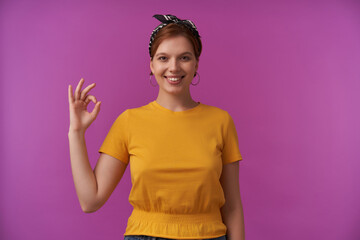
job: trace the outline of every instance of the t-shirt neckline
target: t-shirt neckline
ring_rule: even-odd
[[[202,103],[198,101],[197,103],[199,103],[198,105],[192,108],[186,110],[180,111],[173,111],[164,107],[154,100],[151,103],[155,108],[164,112],[176,115],[182,115],[190,113],[199,110],[202,105]]]

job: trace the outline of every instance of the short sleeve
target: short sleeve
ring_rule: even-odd
[[[105,153],[127,164],[129,163],[128,140],[128,134],[129,130],[128,125],[128,110],[123,111],[113,123],[98,152],[101,153]]]
[[[223,141],[222,158],[223,164],[226,164],[242,160],[242,157],[239,148],[238,137],[235,125],[231,116],[228,112],[226,112],[225,123],[224,122],[223,135]]]

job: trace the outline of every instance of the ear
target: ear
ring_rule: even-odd
[[[153,62],[154,61],[150,60],[150,68],[152,73],[154,73],[153,68]]]

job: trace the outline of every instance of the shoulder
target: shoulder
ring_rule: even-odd
[[[118,116],[118,117],[123,116],[126,118],[129,118],[130,116],[134,116],[143,114],[145,112],[150,112],[148,111],[152,109],[150,109],[149,104],[148,104],[137,107],[134,107],[128,108],[122,111]]]
[[[225,109],[219,107],[206,104],[203,104],[203,106],[207,113],[212,115],[213,116],[217,116],[224,121],[226,121],[231,117],[228,111]]]
[[[147,112],[151,111],[153,108],[151,106],[152,103],[150,102],[151,103],[144,104],[137,107],[128,108],[127,111],[130,113],[128,114],[133,114]]]

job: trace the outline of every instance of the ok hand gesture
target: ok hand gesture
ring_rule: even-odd
[[[85,133],[86,130],[96,118],[100,110],[100,103],[102,102],[96,100],[95,96],[91,95],[86,95],[90,90],[95,87],[95,83],[88,85],[82,92],[81,89],[85,79],[81,78],[76,88],[75,92],[75,96],[73,96],[73,92],[71,84],[69,85],[68,90],[69,106],[70,118],[70,124],[69,131],[79,131]],[[87,111],[87,107],[90,101],[94,101],[95,107],[91,113]]]

